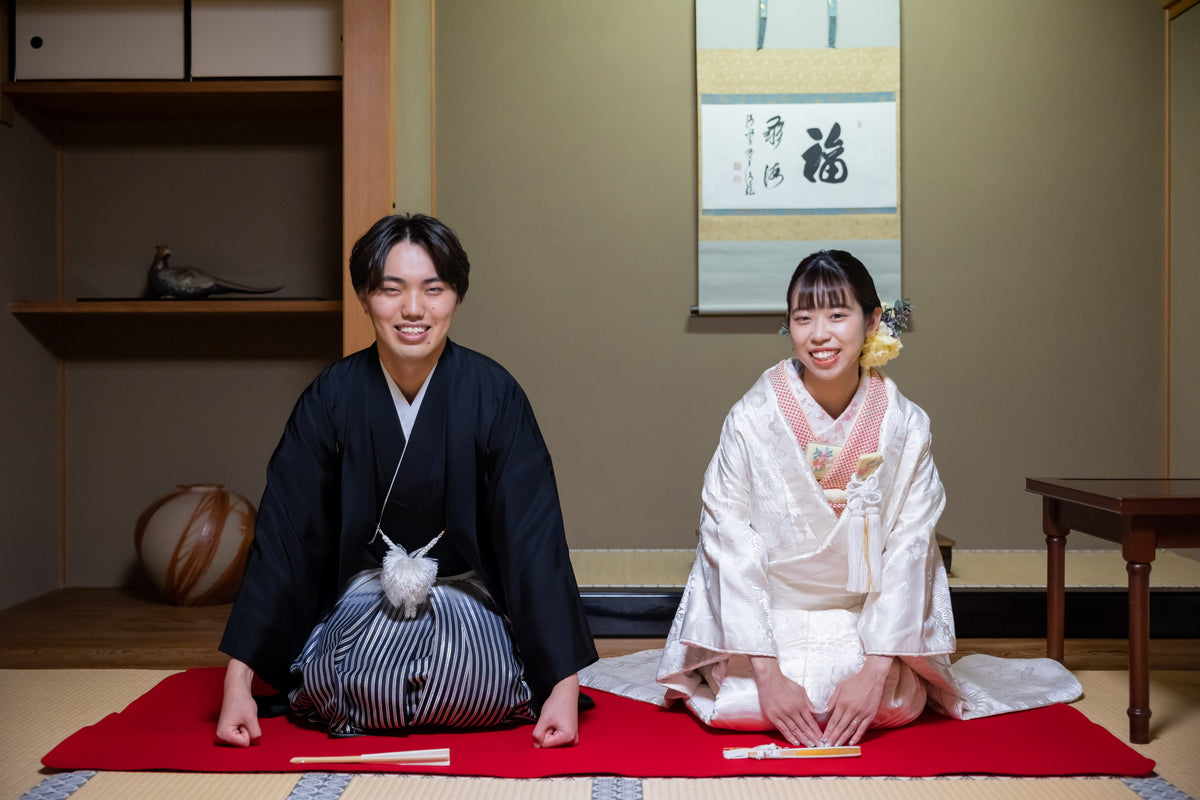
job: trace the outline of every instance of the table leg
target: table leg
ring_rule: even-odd
[[[1047,548],[1047,656],[1062,663],[1064,658],[1064,602],[1065,580],[1065,542],[1069,530],[1056,522],[1057,503],[1049,498],[1043,498],[1043,530],[1046,536]]]
[[[1149,666],[1148,661],[1149,639],[1149,576],[1151,568],[1150,563],[1127,561],[1129,604],[1129,689],[1130,705],[1127,712],[1130,719],[1130,739],[1132,743],[1144,744],[1149,742],[1149,721],[1151,714],[1149,706]]]

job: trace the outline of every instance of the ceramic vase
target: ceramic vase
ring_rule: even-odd
[[[135,533],[135,545],[138,556],[150,579],[171,603],[187,606],[212,605],[230,602],[238,592],[249,546],[252,540],[256,510],[247,499],[217,484],[179,485],[177,490],[157,500],[139,516]]]

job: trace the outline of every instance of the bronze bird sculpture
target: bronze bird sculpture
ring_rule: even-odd
[[[171,252],[167,245],[158,245],[148,276],[148,296],[152,299],[201,299],[215,294],[234,293],[264,294],[281,290],[283,285],[269,288],[249,286],[222,279],[204,271],[190,267],[172,267],[169,263]]]

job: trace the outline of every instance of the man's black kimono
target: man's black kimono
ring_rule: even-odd
[[[443,468],[445,536],[434,550],[450,545],[477,574],[511,622],[514,641],[537,701],[544,700],[556,683],[597,659],[570,563],[551,460],[524,392],[509,373],[489,358],[448,341],[423,399],[418,426],[428,424],[427,413],[444,425],[444,453],[406,452],[390,503],[418,506],[428,470]],[[220,645],[221,651],[248,664],[258,676],[283,691],[296,684],[288,669],[318,621],[330,610],[351,576],[361,569],[404,439],[375,345],[328,367],[300,396],[271,461],[243,582]],[[388,531],[393,539],[407,547],[412,543]]]

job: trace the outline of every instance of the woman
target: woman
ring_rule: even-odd
[[[712,726],[745,729],[777,729],[792,745],[856,744],[869,729],[900,726],[916,718],[928,703],[954,717],[971,717],[1077,698],[1080,686],[1061,666],[1044,659],[1021,663],[1030,676],[1009,687],[1014,664],[980,655],[950,667],[955,640],[947,581],[933,532],[945,499],[931,453],[929,418],[874,367],[899,351],[899,343],[881,323],[882,309],[871,277],[861,262],[845,251],[814,253],[799,264],[788,288],[788,327],[795,356],[767,370],[727,416],[717,451],[705,475],[700,538],[696,559],[658,668],[657,681]]]
[[[528,402],[518,383],[497,363],[448,340],[451,323],[468,287],[469,261],[453,232],[435,218],[415,215],[382,218],[354,245],[349,264],[354,289],[375,330],[376,344],[329,367],[302,393],[272,458],[243,583],[220,646],[229,662],[217,735],[219,742],[246,747],[259,737],[258,708],[249,688],[254,674],[288,694],[292,711],[327,725],[334,736],[423,725],[477,727],[534,719],[535,747],[571,746],[578,740],[578,670],[597,658],[570,565],[552,464]]]

